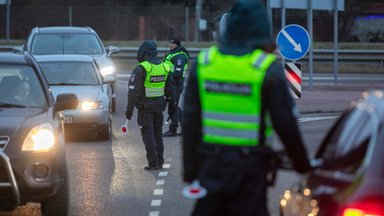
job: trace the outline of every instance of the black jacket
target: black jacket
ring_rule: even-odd
[[[144,68],[140,64],[134,68],[128,85],[128,100],[127,109],[128,117],[132,116],[133,111],[135,106],[139,109],[147,109],[150,111],[157,112],[164,111],[166,106],[164,97],[145,97],[145,91],[144,82],[147,74]],[[153,64],[160,64],[163,62],[157,56],[157,47],[155,42],[151,41],[145,41],[140,47],[138,51],[137,58],[139,62],[147,61]],[[175,104],[175,87],[174,81],[172,76],[168,76],[165,87],[165,96],[169,103]]]
[[[262,110],[269,113],[273,127],[279,136],[289,157],[293,160],[294,167],[298,172],[303,173],[310,170],[310,166],[305,146],[302,140],[296,119],[296,111],[294,102],[290,94],[284,71],[280,64],[274,61],[268,70],[262,88]],[[264,46],[272,45],[272,41],[269,30],[268,19],[265,9],[258,4],[250,1],[239,1],[234,4],[222,42],[219,47],[219,51],[224,54],[239,56],[249,53]],[[199,167],[199,147],[202,143],[202,115],[197,78],[196,61],[191,67],[187,83],[184,100],[184,113],[182,117],[183,137],[183,153],[184,181],[190,182],[197,178]]]
[[[297,123],[295,114],[295,105],[289,92],[286,79],[281,65],[276,62],[269,67],[262,89],[262,108],[269,111],[274,129],[277,133],[285,146],[288,154],[293,160],[295,169],[299,172],[307,172],[310,168],[307,153],[303,143]],[[191,68],[186,87],[184,102],[184,112],[182,120],[183,134],[183,152],[184,174],[184,180],[190,182],[196,178],[199,165],[198,156],[199,145],[202,143],[201,106],[197,78],[196,63],[194,63]]]
[[[185,65],[187,64],[190,57],[190,55],[187,49],[186,50],[183,46],[179,46],[174,49],[169,53],[168,52],[167,56],[179,52],[183,52],[187,55],[181,54],[179,54],[173,57],[171,60],[174,66],[174,71],[172,74],[172,75],[174,79],[177,84],[182,83],[183,83],[184,79],[183,77],[184,69]]]

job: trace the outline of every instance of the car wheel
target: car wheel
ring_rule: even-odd
[[[111,111],[112,113],[116,112],[116,98],[114,98],[116,97],[112,98],[111,109]]]
[[[109,140],[111,138],[112,128],[112,121],[110,116],[109,120],[107,129],[106,127],[105,130],[104,130],[100,132],[99,131],[98,138],[101,140]]]
[[[74,140],[74,138],[73,134],[64,134],[64,138],[65,142],[70,142]]]
[[[41,207],[42,215],[45,216],[66,216],[68,215],[69,195],[68,180],[69,182],[68,175],[68,170],[65,164],[63,175],[63,179],[64,179],[59,189],[56,194],[52,197],[49,198],[41,203]]]

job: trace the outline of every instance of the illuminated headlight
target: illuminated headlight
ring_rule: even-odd
[[[24,141],[22,147],[22,151],[44,152],[46,152],[53,148],[55,143],[54,131],[52,126],[48,123],[44,123],[44,124],[39,125],[31,129]]]
[[[102,67],[100,70],[102,75],[105,77],[105,76],[113,74],[115,70],[114,66],[111,65],[111,66]]]
[[[90,110],[101,109],[103,108],[103,103],[100,101],[83,101],[82,103],[81,101],[80,107],[82,111],[86,111]]]

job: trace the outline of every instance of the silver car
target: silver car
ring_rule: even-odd
[[[103,77],[96,65],[93,57],[84,55],[69,55],[40,55],[35,57],[41,68],[51,88],[54,97],[59,94],[68,93],[74,93],[77,97],[79,101],[78,109],[64,110],[64,121],[65,125],[64,129],[66,138],[71,138],[78,135],[85,134],[89,132],[96,132],[99,139],[109,139],[111,134],[112,117],[111,113],[112,93],[110,82],[114,81],[113,77],[107,76]]]
[[[98,35],[92,28],[88,27],[60,26],[49,26],[47,27],[36,27],[31,30],[26,43],[21,49],[29,51],[34,56],[40,55],[57,54],[74,54],[89,55],[93,56],[97,65],[104,76],[111,75],[116,79],[116,68],[114,63],[111,58],[111,55],[119,52],[119,48],[115,46],[109,46],[105,47]],[[115,112],[116,96],[115,94],[116,84],[114,80],[111,84],[113,93],[112,98],[112,112]]]

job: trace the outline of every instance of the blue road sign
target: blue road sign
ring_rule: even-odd
[[[286,25],[283,29],[281,29],[277,36],[276,41],[277,47],[280,55],[287,59],[292,60],[296,60],[301,58],[305,56],[309,49],[310,45],[310,38],[308,32],[301,26],[296,24]]]

